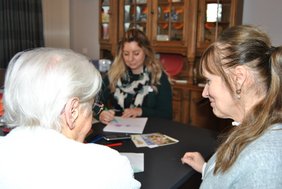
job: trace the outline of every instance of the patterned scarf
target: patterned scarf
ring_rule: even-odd
[[[144,72],[140,74],[138,79],[132,81],[132,74],[129,70],[125,79],[119,79],[117,83],[116,90],[114,94],[115,99],[116,99],[119,106],[124,109],[124,102],[128,95],[129,94],[133,95],[134,96],[133,101],[130,105],[130,108],[137,107],[141,107],[142,104],[145,96],[149,93],[150,86],[149,83],[150,77],[149,79],[149,74],[145,68]]]

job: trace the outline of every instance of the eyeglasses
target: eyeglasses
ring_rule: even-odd
[[[104,104],[96,102],[94,102],[92,107],[92,111],[94,116],[99,115],[104,109]]]

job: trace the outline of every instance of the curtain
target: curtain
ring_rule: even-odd
[[[43,27],[42,4],[42,0],[0,0],[0,68],[7,68],[9,61],[17,52],[28,49],[44,46]]]

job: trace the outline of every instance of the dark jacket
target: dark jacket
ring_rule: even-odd
[[[172,91],[170,83],[169,83],[167,75],[163,72],[161,77],[160,80],[160,85],[157,86],[158,91],[153,91],[148,93],[145,97],[142,104],[141,109],[142,107],[142,117],[157,117],[161,118],[172,119]],[[107,76],[108,75],[106,75],[103,80],[102,90],[100,98],[101,102],[109,109],[113,108],[114,109],[120,109],[119,105],[118,105],[113,93],[110,92],[109,85],[109,80]],[[124,107],[128,109],[130,105],[133,100],[133,95],[128,94],[127,98],[126,96]],[[139,78],[136,76],[132,75],[133,80],[135,80]],[[121,112],[123,111],[122,109]]]

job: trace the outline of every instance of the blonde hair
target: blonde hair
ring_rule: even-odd
[[[264,94],[264,98],[260,101],[247,113],[239,127],[233,127],[226,136],[225,140],[219,147],[217,151],[216,162],[214,173],[223,172],[227,171],[232,166],[243,149],[250,143],[259,137],[273,124],[282,122],[282,89],[281,85],[282,81],[282,47],[271,47],[270,40],[266,34],[253,26],[242,25],[230,28],[223,32],[217,42],[213,43],[203,54],[200,62],[201,72],[204,70],[222,77],[231,93],[231,94],[235,94],[235,90],[232,86],[230,77],[226,74],[225,70],[241,65],[246,65],[252,72],[255,76],[256,80],[253,84],[257,91]]]
[[[125,34],[121,41],[119,43],[118,52],[116,57],[108,73],[110,88],[111,92],[114,92],[116,88],[117,81],[121,78],[125,78],[126,76],[127,68],[123,58],[122,52],[124,47],[125,42],[135,42],[137,43],[139,47],[141,47],[144,52],[145,56],[144,64],[146,68],[150,75],[152,88],[153,87],[156,91],[156,85],[160,84],[160,80],[162,72],[164,71],[161,65],[155,57],[155,54],[146,35],[141,31],[137,29],[129,29]]]

